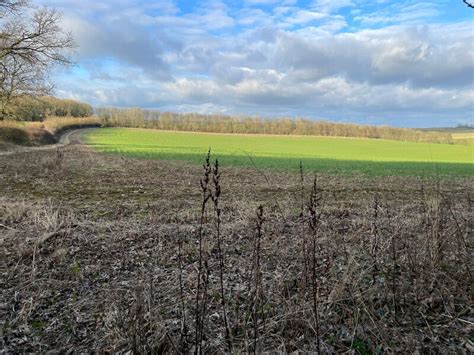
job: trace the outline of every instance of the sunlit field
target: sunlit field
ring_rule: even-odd
[[[461,133],[453,133],[452,136],[455,142],[458,142],[463,144],[474,145],[474,133],[470,132],[463,132]],[[471,153],[472,155],[472,150]]]
[[[212,134],[133,129],[107,128],[88,132],[85,138],[88,143],[100,152],[121,154],[134,157],[154,159],[183,160],[201,163],[209,147],[222,165],[245,166],[255,166],[259,168],[274,168],[282,170],[298,170],[301,161],[306,170],[346,173],[362,173],[372,175],[452,175],[473,175],[473,146],[457,144],[441,144],[406,142],[372,139],[287,136]]]

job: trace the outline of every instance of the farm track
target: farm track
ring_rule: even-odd
[[[78,144],[82,144],[81,138],[82,134],[86,132],[97,128],[82,128],[80,129],[75,129],[69,130],[60,135],[58,143],[50,145],[29,147],[16,147],[12,150],[0,152],[0,156],[5,156],[32,152],[53,150],[59,147],[64,147],[69,145]]]

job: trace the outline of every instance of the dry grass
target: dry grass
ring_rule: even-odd
[[[467,353],[473,351],[472,334],[472,214],[471,180],[458,178],[440,182],[404,177],[381,178],[345,177],[320,174],[317,179],[318,203],[310,204],[312,175],[273,172],[265,177],[254,169],[220,168],[218,185],[221,190],[217,206],[211,202],[205,206],[201,224],[202,198],[199,187],[201,168],[180,162],[147,161],[98,154],[82,146],[70,146],[58,153],[53,151],[36,152],[0,158],[0,258],[1,280],[0,313],[3,349],[7,353],[32,352],[172,352],[226,352],[231,346],[234,352],[267,351],[315,351],[319,346],[322,352],[401,352]],[[201,288],[199,300],[199,317],[195,317],[197,285]],[[201,319],[199,337],[195,340],[196,318]],[[226,334],[224,308],[230,335]]]
[[[464,132],[462,133],[453,133],[451,134],[455,143],[461,144],[474,145],[474,132]]]
[[[83,126],[102,125],[102,120],[98,117],[87,117],[83,118],[69,117],[50,117],[42,123],[45,129],[54,134],[72,126]]]
[[[33,145],[50,144],[55,142],[59,134],[65,130],[73,128],[96,126],[100,126],[102,121],[99,117],[87,117],[83,118],[69,117],[51,117],[42,122],[1,121],[0,122],[0,143],[11,143],[23,145]]]
[[[101,124],[102,122],[101,118],[95,117],[48,117],[45,121],[41,122],[29,122],[6,120],[8,121],[0,121],[0,128],[14,128],[37,129],[44,129],[48,130],[51,134],[55,134],[58,131],[72,125],[88,125]]]

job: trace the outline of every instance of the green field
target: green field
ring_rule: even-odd
[[[373,175],[415,175],[432,176],[437,174],[473,176],[473,146],[407,142],[371,139],[294,136],[249,135],[214,134],[160,131],[156,130],[109,128],[88,131],[84,140],[98,151],[143,158],[158,159],[184,160],[202,163],[209,146],[222,165],[245,166],[297,170],[301,160],[306,170],[349,173],[361,173]]]

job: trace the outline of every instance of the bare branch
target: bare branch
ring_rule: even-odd
[[[474,10],[474,5],[467,1],[468,0],[463,0],[463,1],[469,8],[473,8]]]
[[[61,16],[57,11],[44,8],[33,12],[32,16],[24,16],[22,12],[9,17],[8,21],[3,22],[0,31],[0,120],[4,118],[8,111],[8,106],[15,97],[22,96],[35,96],[49,94],[53,88],[49,81],[49,72],[55,65],[70,65],[71,61],[66,53],[75,47],[71,34],[64,32],[60,26]],[[26,5],[27,1],[0,0],[0,10],[4,6],[12,11]]]
[[[8,14],[13,14],[17,13],[20,9],[28,5],[28,0],[0,0],[0,18],[4,17]]]
[[[19,56],[28,61],[45,65],[51,61],[66,64],[71,63],[63,53],[65,49],[70,49],[74,48],[74,42],[71,35],[63,32],[59,25],[61,17],[59,13],[54,10],[42,9],[34,13],[31,23],[26,23],[20,20],[14,20],[6,24],[4,29],[0,34],[0,59],[10,55]]]

